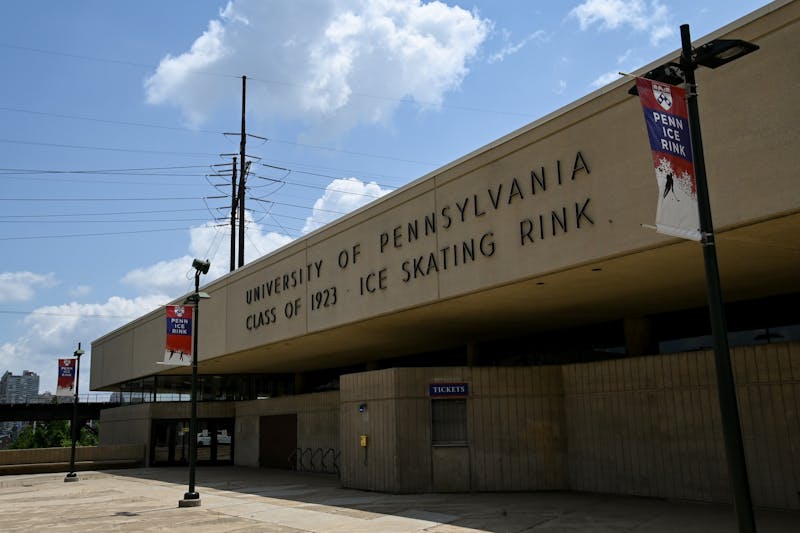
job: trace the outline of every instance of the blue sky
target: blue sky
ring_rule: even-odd
[[[192,289],[191,258],[211,258],[210,279],[228,272],[229,236],[226,177],[209,177],[213,166],[231,161],[218,154],[238,152],[238,137],[222,135],[240,129],[241,75],[247,75],[247,131],[269,140],[249,139],[247,152],[255,158],[249,179],[246,257],[248,262],[356,208],[569,103],[679,47],[678,25],[688,22],[696,39],[768,3],[763,1],[683,0],[678,1],[622,0],[423,2],[416,0],[152,1],[4,2],[0,33],[0,256],[0,370],[39,372],[42,391],[55,389],[57,358],[71,355],[80,341],[87,351],[92,340]],[[82,391],[87,391],[89,357],[82,361]]]

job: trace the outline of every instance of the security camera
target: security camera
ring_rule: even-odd
[[[210,266],[210,260],[193,259],[192,267],[203,274],[207,274],[209,270]]]

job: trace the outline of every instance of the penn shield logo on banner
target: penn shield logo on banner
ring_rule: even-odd
[[[72,396],[76,393],[74,389],[76,370],[76,359],[70,358],[66,359],[58,359],[58,375],[56,392],[56,396]]]
[[[164,354],[164,359],[162,364],[173,365],[182,365],[187,366],[192,363],[192,355],[193,339],[192,335],[193,313],[193,308],[189,306],[166,306],[166,348]]]
[[[684,90],[679,87],[643,78],[637,78],[637,89],[643,109],[659,191],[656,218],[656,229],[659,233],[699,241],[701,237],[697,199],[697,188],[692,154],[688,114]]]

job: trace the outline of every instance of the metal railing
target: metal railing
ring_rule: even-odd
[[[17,402],[7,402],[0,400],[0,404],[7,405],[22,405],[45,404],[71,404],[74,400],[74,395],[69,396],[62,396],[40,397],[31,398],[25,401]],[[115,403],[110,398],[110,393],[86,393],[78,395],[79,403]]]

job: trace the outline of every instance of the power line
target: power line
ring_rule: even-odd
[[[191,200],[216,199],[223,198],[227,196],[207,196],[203,197],[154,197],[146,198],[142,197],[126,198],[41,198],[0,198],[0,202],[5,201],[21,202],[24,201],[59,202],[84,201],[168,201]]]
[[[152,167],[126,168],[118,169],[66,170],[34,169],[0,168],[0,172],[20,172],[41,174],[50,173],[86,174],[95,174],[118,173],[163,170],[180,170],[196,168],[207,169],[208,165],[184,165],[182,166]]]
[[[129,319],[136,318],[141,315],[114,315],[92,314],[70,313],[62,313],[38,311],[34,310],[30,311],[0,310],[0,314],[32,315],[37,316],[51,316],[70,317],[93,318],[101,318],[106,319],[110,318],[117,319]]]
[[[226,132],[202,129],[195,129],[184,127],[147,123],[133,122],[66,114],[7,107],[1,106],[0,111],[5,111],[68,119],[79,120],[116,125],[150,128],[194,133],[195,132],[226,136]],[[321,145],[316,145],[281,139],[267,138],[266,141],[274,143],[290,145],[324,151],[379,159],[383,159],[429,166],[437,166],[437,164],[382,154],[373,154],[365,152],[352,151]]]
[[[307,148],[312,148],[314,149],[364,157],[377,158],[400,162],[417,164],[432,167],[436,166],[439,164],[403,158],[392,156],[372,154],[364,152],[346,150],[323,146],[276,139],[269,139],[271,142],[276,143],[291,145]]]
[[[415,105],[421,107],[451,109],[460,111],[477,112],[487,114],[492,114],[523,117],[528,118],[536,118],[536,116],[531,114],[517,112],[494,110],[464,106],[456,106],[407,98],[398,98],[352,91],[348,93],[349,95],[363,98]],[[248,77],[250,80],[266,84],[286,86],[290,87],[314,90],[318,88],[312,86],[298,83]]]
[[[35,224],[78,224],[101,223],[105,224],[120,223],[144,223],[167,222],[206,222],[206,218],[177,218],[173,219],[138,219],[116,220],[71,220],[67,221],[63,220],[37,220]],[[0,224],[30,224],[30,220],[0,220]]]
[[[349,169],[344,169],[317,165],[313,165],[301,163],[294,161],[281,160],[270,158],[270,161],[289,166],[297,166],[315,169],[319,169],[329,171],[336,171],[346,173],[350,175],[336,176],[331,176],[312,172],[302,171],[295,169],[294,172],[298,172],[314,176],[316,176],[337,179],[341,179],[354,176],[355,175],[370,175],[399,180],[404,182],[410,179],[408,176],[399,176],[375,173],[361,170]]]
[[[399,98],[353,91],[349,95],[363,98],[416,105],[422,107],[429,107],[481,113],[523,117],[528,118],[536,118],[535,115],[511,111],[495,110],[465,106],[457,106],[444,104],[436,102],[428,102],[407,98]],[[0,43],[0,47],[24,51],[90,61],[157,70],[160,65],[156,65],[143,63],[71,53],[4,43]],[[264,84],[306,89],[316,89],[315,87],[295,82],[251,77],[247,76],[249,80]],[[183,72],[197,75],[241,79],[240,75],[213,72],[200,70],[187,69]]]
[[[314,189],[333,192],[341,194],[346,194],[366,197],[376,199],[381,197],[381,195],[377,195],[344,190],[340,189],[333,189],[333,188],[290,181],[284,179],[282,180],[255,175],[254,177],[264,180],[287,185]]]
[[[311,207],[311,208],[305,206],[274,201],[256,197],[253,200],[265,203],[270,203],[283,206],[305,209],[310,209],[313,211],[317,211],[330,213],[334,214],[343,215],[347,214],[347,212],[338,211],[320,208]]]
[[[292,170],[291,172],[295,173],[324,178],[336,180],[345,179],[345,180],[351,177],[356,177],[354,176],[335,176],[299,170]],[[394,190],[398,188],[397,186],[387,184],[377,183],[372,180],[368,182],[374,183],[382,188]],[[368,178],[361,179],[362,182],[367,182]]]
[[[144,230],[139,230],[112,232],[85,233],[81,234],[42,235],[9,237],[0,237],[0,241],[23,240],[42,239],[90,237],[105,236],[111,236],[137,234],[176,231],[184,231],[192,228],[172,228],[168,228]]]
[[[51,55],[76,59],[135,67],[140,68],[157,69],[158,65],[108,58],[102,58],[94,56],[56,51],[39,48],[8,44],[6,43],[0,43],[0,47],[38,53],[46,55]],[[239,76],[235,75],[196,70],[186,70],[187,73],[220,77],[226,77],[239,78]]]
[[[172,186],[177,187],[183,187],[184,185],[177,183],[168,183],[152,181],[109,180],[97,179],[88,179],[45,177],[34,177],[36,174],[6,174],[0,173],[0,179],[30,181],[60,183],[74,183],[97,184],[124,185],[144,185],[148,186],[157,185],[160,187]],[[181,175],[171,174],[129,174],[131,175],[161,177],[190,177],[195,178],[205,176],[202,174],[185,174]],[[111,174],[114,175],[125,175],[123,174]]]
[[[33,110],[2,106],[0,106],[0,111],[4,111],[67,119],[109,124],[150,128],[178,131],[195,132],[213,134],[220,134],[221,132],[211,130],[195,129],[184,127],[124,121],[91,117]]]
[[[123,211],[113,212],[91,213],[66,213],[56,214],[34,215],[0,215],[0,218],[38,218],[54,216],[64,217],[83,216],[102,216],[119,215],[142,214],[153,214],[196,211],[205,211],[205,209],[199,208],[188,208],[186,209],[154,210],[138,211]]]
[[[0,143],[25,145],[49,147],[90,150],[107,151],[133,153],[143,153],[165,155],[178,155],[189,156],[216,157],[217,154],[194,152],[184,152],[159,150],[137,149],[113,147],[108,147],[85,145],[78,145],[29,141],[13,139],[0,139]]]
[[[79,180],[36,178],[30,177],[38,175],[95,175],[134,176],[175,177],[209,177],[215,174],[201,173],[170,173],[150,172],[157,170],[172,170],[193,169],[197,168],[208,169],[208,165],[183,166],[121,169],[73,170],[43,169],[0,168],[0,180],[3,176],[29,180],[62,182],[67,183],[96,183],[152,185],[154,182],[147,182],[84,180]],[[355,177],[364,181],[375,181],[358,175],[345,175],[339,176],[277,166],[261,162],[262,167],[293,173],[335,180]],[[380,187],[394,190],[398,186],[374,182]],[[274,180],[271,178],[256,176],[268,180]],[[308,186],[314,188],[320,188],[320,186]],[[299,184],[293,180],[291,184]],[[227,177],[225,174],[219,177]],[[158,185],[164,185],[160,181]],[[344,193],[349,191],[338,191]]]

